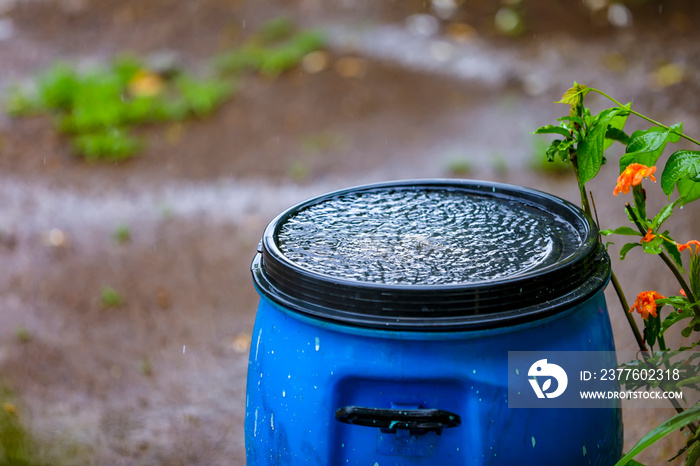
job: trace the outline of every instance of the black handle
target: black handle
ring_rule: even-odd
[[[349,406],[338,409],[335,414],[336,420],[347,424],[374,427],[384,430],[394,431],[398,429],[407,429],[419,434],[434,431],[440,434],[443,428],[457,427],[462,423],[459,415],[447,411],[434,409],[386,409]]]

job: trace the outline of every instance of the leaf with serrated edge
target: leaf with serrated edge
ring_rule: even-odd
[[[645,131],[636,131],[631,137],[625,153],[620,160],[620,174],[630,163],[639,163],[650,167],[656,164],[658,159],[668,142],[675,143],[679,141],[680,137],[678,133],[682,132],[682,123],[679,123],[668,129],[657,127],[653,127]]]
[[[661,188],[666,195],[670,197],[674,187],[679,180],[684,179],[694,182],[700,181],[700,152],[696,151],[680,150],[673,153],[669,158],[661,176]],[[687,198],[685,203],[690,202]]]
[[[580,104],[585,96],[590,90],[587,86],[579,84],[575,82],[573,87],[567,90],[562,96],[561,100],[554,102],[557,103],[561,103],[571,105],[576,105]]]

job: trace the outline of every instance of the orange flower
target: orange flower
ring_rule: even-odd
[[[137,97],[152,97],[161,93],[164,87],[163,79],[155,73],[148,71],[142,70],[137,72],[128,84],[128,88],[131,95]]]
[[[653,175],[656,170],[656,166],[648,167],[645,165],[637,163],[632,163],[626,167],[618,178],[613,194],[616,196],[621,192],[625,194],[629,193],[630,187],[639,185],[644,177],[649,177],[650,180],[657,181]]]
[[[643,319],[647,319],[650,313],[653,317],[657,317],[657,306],[655,301],[659,299],[664,299],[665,297],[654,291],[647,291],[639,293],[634,304],[629,311],[630,313],[636,310],[641,315]]]
[[[686,290],[681,289],[680,291],[680,295],[684,297],[687,297],[687,295],[685,291]]]
[[[679,252],[684,251],[684,250],[689,248],[692,244],[696,246],[696,248],[695,252],[697,253],[699,248],[700,248],[700,241],[696,240],[691,240],[684,244],[677,244],[677,247]],[[692,248],[691,251],[692,253]]]
[[[646,242],[650,242],[656,235],[652,234],[652,229],[650,228],[648,228],[648,230],[646,234],[641,240],[642,243]]]

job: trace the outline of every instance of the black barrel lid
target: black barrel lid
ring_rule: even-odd
[[[463,180],[412,180],[360,186],[330,193],[299,204],[280,214],[267,227],[252,266],[254,282],[263,295],[291,311],[347,325],[394,330],[441,331],[500,327],[543,318],[573,306],[601,290],[607,282],[610,272],[609,259],[598,239],[597,227],[578,207],[557,197],[530,189],[502,184]]]

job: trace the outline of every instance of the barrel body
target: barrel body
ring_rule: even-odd
[[[301,317],[261,298],[250,352],[245,427],[248,465],[434,465],[438,464],[461,465],[611,465],[620,458],[622,447],[621,409],[612,401],[609,409],[511,409],[507,407],[508,351],[613,351],[612,334],[603,294],[599,294],[567,311],[537,322],[496,330],[443,334],[392,332],[353,329]],[[414,432],[347,424],[336,420],[336,411],[346,407],[413,409],[434,409],[459,414],[462,425],[445,428],[440,432]]]
[[[516,186],[465,180],[416,180],[368,185],[330,193],[291,207],[268,224],[251,267],[252,277],[260,299],[251,345],[247,381],[245,432],[248,465],[539,465],[612,465],[622,454],[622,426],[619,400],[601,401],[595,409],[509,407],[509,352],[585,352],[594,367],[614,367],[614,343],[604,296],[611,266],[594,222],[575,205],[548,194]],[[546,376],[547,360],[538,359],[517,375],[546,403],[552,379],[538,387],[538,375]],[[567,388],[556,376],[557,392]]]

